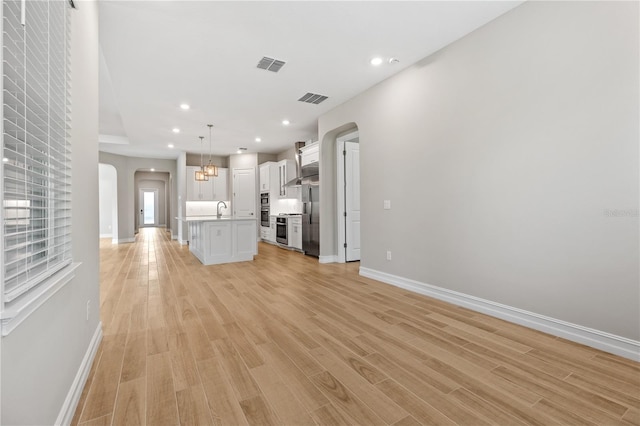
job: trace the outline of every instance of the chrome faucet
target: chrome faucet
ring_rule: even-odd
[[[220,204],[223,204],[225,209],[226,208],[228,207],[224,201],[219,201],[217,204],[217,218],[219,218],[223,215],[222,214],[220,210]]]

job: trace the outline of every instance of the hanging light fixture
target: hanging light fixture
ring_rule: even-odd
[[[204,169],[206,175],[212,177],[217,177],[218,175],[218,167],[212,164],[212,138],[211,134],[213,125],[212,124],[208,124],[209,130],[209,146],[210,150],[209,159],[209,163]]]
[[[204,136],[200,136],[201,146],[201,154],[200,169],[195,171],[195,180],[198,181],[208,181],[208,176],[206,175],[203,163],[203,156],[202,149]]]

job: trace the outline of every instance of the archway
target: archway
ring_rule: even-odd
[[[320,196],[321,207],[320,212],[320,255],[319,259],[320,263],[344,262],[344,256],[340,259],[338,246],[339,236],[338,197],[339,197],[337,188],[338,176],[337,167],[338,169],[338,138],[342,136],[359,130],[356,122],[350,122],[333,129],[321,135],[320,146],[320,179],[321,183]]]

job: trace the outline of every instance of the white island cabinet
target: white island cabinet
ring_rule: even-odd
[[[186,222],[188,223],[190,236],[189,249],[204,265],[209,265],[247,261],[251,261],[257,253],[256,228],[256,218],[245,218],[205,216],[198,217],[187,217]]]

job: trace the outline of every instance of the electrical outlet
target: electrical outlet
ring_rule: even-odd
[[[90,300],[88,300],[86,306],[86,318],[87,322],[89,320],[90,310]]]
[[[383,203],[383,207],[386,211],[387,210],[391,209],[391,204],[390,200],[384,200]]]
[[[387,261],[391,261],[392,257],[391,256],[391,251],[388,250],[386,253],[386,257]]]

